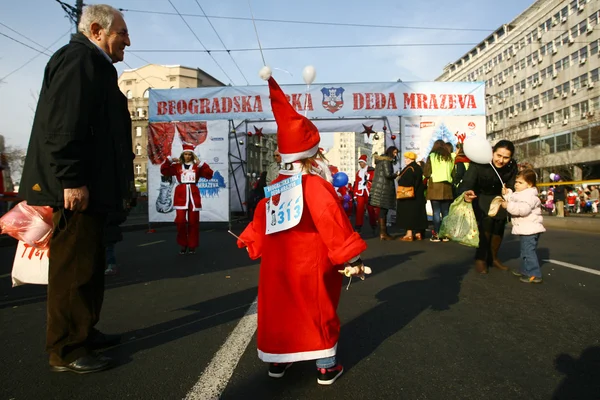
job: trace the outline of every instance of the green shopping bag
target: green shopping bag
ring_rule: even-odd
[[[472,203],[464,202],[464,194],[459,195],[450,206],[449,214],[442,220],[439,237],[446,237],[463,245],[471,247],[478,247],[479,243],[479,234],[477,221],[474,213]]]

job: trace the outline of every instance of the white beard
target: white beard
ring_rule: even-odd
[[[314,173],[320,176],[326,180],[330,183],[333,184],[333,177],[329,168],[329,164],[323,160],[319,159],[315,159],[315,161],[318,165],[318,170],[317,168],[313,168]]]

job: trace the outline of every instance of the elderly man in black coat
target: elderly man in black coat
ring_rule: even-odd
[[[110,367],[109,359],[94,353],[94,349],[118,342],[119,336],[103,334],[94,328],[99,319],[104,293],[104,276],[105,254],[103,234],[107,213],[123,209],[134,190],[131,133],[131,124],[125,96],[119,90],[117,72],[112,64],[123,60],[125,47],[130,45],[127,27],[121,13],[112,7],[105,5],[91,5],[84,8],[77,31],[69,43],[54,54],[46,66],[20,186],[20,196],[30,204],[53,207],[54,232],[50,245],[46,346],[50,356],[49,362],[53,371],[69,371],[79,373],[97,372]]]

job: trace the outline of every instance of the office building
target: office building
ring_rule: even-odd
[[[588,0],[538,0],[513,20],[503,25],[456,61],[446,66],[438,81],[482,81],[486,84],[487,135],[492,144],[501,139],[512,140],[516,146],[516,159],[521,162],[531,162],[544,181],[552,171],[569,180],[600,178],[600,58],[599,49],[600,27],[600,2]]]

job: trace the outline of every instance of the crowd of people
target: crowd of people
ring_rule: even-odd
[[[343,276],[362,277],[369,272],[361,257],[368,246],[361,236],[366,213],[370,227],[381,240],[424,241],[429,225],[425,203],[432,202],[433,226],[429,240],[436,243],[449,240],[439,233],[453,201],[459,197],[472,204],[479,228],[479,245],[475,253],[475,269],[484,274],[492,267],[507,271],[498,256],[509,214],[513,221],[513,234],[520,236],[523,265],[514,273],[525,283],[539,283],[543,280],[535,252],[543,228],[541,206],[536,187],[537,176],[530,167],[519,171],[514,158],[514,143],[503,139],[494,145],[490,164],[472,163],[464,154],[461,144],[456,148],[438,139],[424,161],[411,151],[402,154],[393,146],[373,158],[374,168],[366,155],[360,156],[354,182],[335,188],[332,170],[321,150],[319,129],[307,118],[296,112],[269,71],[261,71],[269,86],[271,104],[278,129],[278,146],[272,166],[260,175],[248,198],[252,219],[236,242],[253,259],[259,259],[257,354],[268,366],[268,376],[280,379],[294,362],[315,360],[318,384],[332,385],[344,370],[336,355],[341,326],[337,312]],[[51,370],[58,372],[92,373],[107,369],[112,361],[94,350],[119,342],[119,335],[107,335],[95,329],[102,307],[106,258],[115,263],[112,247],[120,238],[120,230],[105,238],[109,226],[119,225],[135,198],[130,116],[126,99],[117,86],[117,74],[113,64],[123,60],[125,47],[130,45],[128,31],[122,13],[108,5],[88,5],[83,12],[77,34],[52,56],[46,68],[18,194],[31,205],[52,207],[54,230],[50,244],[46,342]],[[163,176],[176,178],[179,184],[175,190],[174,205],[180,254],[194,253],[198,244],[198,229],[201,200],[197,185],[199,178],[211,179],[214,171],[193,153],[194,146],[184,142],[180,158],[165,160],[160,169]],[[395,238],[387,231],[387,216],[395,209],[397,227],[403,228],[403,234]],[[597,213],[598,189],[590,185],[588,196]],[[405,167],[399,169],[401,156]]]

